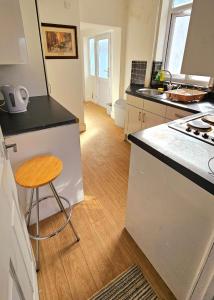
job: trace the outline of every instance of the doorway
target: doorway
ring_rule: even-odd
[[[102,25],[87,23],[81,23],[81,31],[84,66],[84,75],[85,97],[85,101],[90,101],[106,108],[108,104],[112,104],[119,98],[120,76],[121,45],[121,29],[116,27],[111,27]],[[114,118],[113,112],[111,115]]]

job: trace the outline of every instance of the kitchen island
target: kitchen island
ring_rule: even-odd
[[[170,128],[164,124],[128,135],[132,145],[129,179],[128,198],[126,221],[126,228],[131,235],[178,300],[193,300],[206,299],[206,293],[214,284],[214,196],[214,175],[209,168],[208,161],[214,172],[214,146]]]
[[[63,107],[59,103],[49,96],[39,96],[37,97],[31,97],[27,112],[16,114],[9,114],[4,112],[0,112],[0,125],[7,145],[12,144],[17,144],[17,152],[8,151],[12,166],[14,171],[24,161],[37,155],[46,154],[53,154],[59,157],[63,162],[63,169],[62,173],[54,182],[56,188],[59,194],[67,198],[72,205],[83,200],[84,196],[83,189],[80,148],[79,129],[78,119]],[[41,220],[49,216],[54,214],[59,211],[57,204],[51,199],[41,203]],[[24,213],[27,208],[30,195],[30,190],[24,189],[19,187],[18,189],[20,204]],[[48,186],[40,187],[40,197],[52,194]],[[35,220],[35,216],[32,213],[32,224]]]

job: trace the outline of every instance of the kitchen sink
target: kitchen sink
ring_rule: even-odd
[[[143,88],[142,89],[138,89],[136,92],[140,94],[151,96],[157,96],[163,94],[162,92],[155,89]]]

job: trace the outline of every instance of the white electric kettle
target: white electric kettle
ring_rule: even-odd
[[[3,85],[5,86],[1,86],[0,89],[2,93],[3,94],[7,109],[9,113],[19,113],[27,111],[27,107],[29,100],[29,94],[28,90],[24,87],[23,86],[19,86],[15,87],[11,85]]]

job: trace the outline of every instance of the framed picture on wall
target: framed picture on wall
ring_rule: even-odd
[[[44,53],[46,59],[78,59],[78,53],[77,32],[77,26],[65,25],[51,24],[47,23],[43,23],[41,24],[42,28],[42,34]]]

